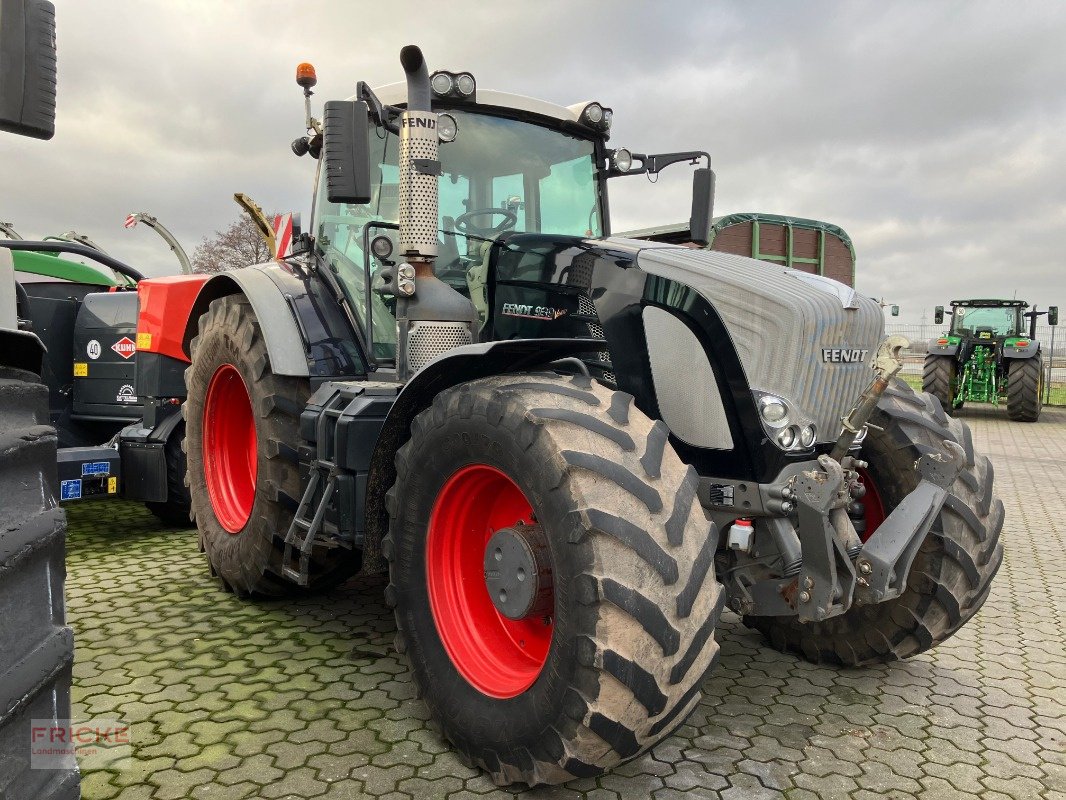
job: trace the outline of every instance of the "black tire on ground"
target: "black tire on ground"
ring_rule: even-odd
[[[953,405],[957,387],[957,364],[953,356],[927,355],[924,360],[922,386],[923,391],[932,395],[939,400],[945,412],[950,415],[955,409]],[[962,407],[961,402],[957,408]]]
[[[182,446],[185,435],[185,424],[181,421],[168,438],[164,451],[167,471],[167,500],[159,502],[145,502],[147,509],[165,524],[171,527],[187,528],[190,526],[191,504],[189,489],[186,483],[187,458]]]
[[[861,666],[911,657],[942,643],[962,627],[984,603],[1003,556],[1000,534],[1003,522],[1003,505],[993,493],[993,468],[987,457],[975,455],[970,431],[963,422],[946,417],[933,396],[915,392],[898,379],[886,391],[871,422],[884,430],[871,429],[861,451],[888,514],[919,483],[913,464],[924,453],[942,449],[943,441],[957,442],[966,454],[966,467],[949,490],[946,503],[912,565],[906,589],[900,597],[877,605],[854,607],[841,616],[819,623],[800,624],[795,617],[745,617],[745,623],[763,633],[773,648],[797,653],[809,661],[852,666]]]
[[[697,473],[681,462],[669,444],[667,427],[636,410],[630,395],[607,389],[585,377],[541,373],[495,376],[443,391],[412,424],[412,437],[396,454],[397,482],[387,495],[391,529],[382,546],[391,568],[386,600],[396,610],[398,651],[407,654],[415,681],[433,716],[464,761],[482,766],[498,784],[543,784],[599,774],[653,746],[682,723],[701,698],[701,681],[719,657],[714,632],[724,595],[712,569],[718,534],[696,500]],[[525,494],[549,540],[555,593],[554,626],[544,665],[528,688],[505,700],[481,693],[460,674],[444,647],[428,595],[426,555],[429,519],[445,481],[469,464],[486,464],[505,473]]]
[[[1034,422],[1038,420],[1043,404],[1044,374],[1042,364],[1042,356],[1039,352],[1029,359],[1010,359],[1008,375],[1007,400],[1009,419],[1016,421]]]
[[[310,392],[308,379],[274,375],[260,325],[248,300],[239,294],[214,300],[199,321],[199,334],[191,341],[191,364],[185,374],[188,397],[183,406],[186,428],[187,479],[194,519],[198,529],[201,550],[205,553],[213,575],[220,579],[224,588],[241,596],[258,595],[273,596],[291,593],[300,588],[283,577],[284,540],[303,490],[295,442],[299,442],[298,421]],[[205,399],[212,377],[224,364],[236,368],[245,383],[254,419],[257,473],[252,510],[244,526],[234,533],[227,531],[218,520],[209,495],[204,472]],[[344,579],[357,568],[349,550],[316,548],[312,558],[309,589],[319,589]],[[227,419],[213,419],[209,424],[226,425]]]
[[[36,374],[0,366],[0,574],[0,630],[3,645],[0,656],[0,795],[48,800],[79,797],[79,772],[73,755],[56,757],[55,768],[43,768],[31,762],[31,729],[50,719],[61,725],[71,717],[70,692],[74,652],[72,630],[65,625],[64,594],[66,518],[58,504],[56,432],[48,423],[48,390]]]

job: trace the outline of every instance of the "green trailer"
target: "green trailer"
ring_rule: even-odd
[[[799,217],[755,212],[744,212],[713,218],[706,249],[750,257],[834,279],[849,286],[854,286],[856,257],[853,243],[849,235],[839,226],[823,221]],[[630,231],[620,235],[683,245],[691,240],[690,226],[682,223]]]

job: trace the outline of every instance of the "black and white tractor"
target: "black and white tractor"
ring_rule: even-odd
[[[610,236],[607,184],[683,161],[695,164],[689,240],[707,242],[714,181],[705,152],[644,155],[608,146],[613,111],[596,101],[564,106],[481,88],[471,72],[428,71],[418,47],[400,53],[408,83],[372,89],[360,82],[354,99],[331,102],[292,148],[319,161],[311,229],[288,259],[228,272],[183,293],[183,277],[151,290],[137,332],[174,362],[188,363],[184,409],[190,495],[202,549],[223,586],[241,595],[272,595],[333,585],[351,575],[388,571],[387,603],[396,610],[397,644],[446,739],[500,783],[554,783],[600,773],[646,750],[679,726],[701,698],[701,683],[718,658],[715,626],[726,603],[775,647],[813,661],[851,668],[914,656],[946,640],[980,609],[1001,561],[1002,503],[993,495],[992,468],[962,423],[946,416],[937,401],[895,379],[902,341],[885,336],[879,305],[832,280],[721,252]],[[309,98],[315,73],[302,64],[297,77]]]

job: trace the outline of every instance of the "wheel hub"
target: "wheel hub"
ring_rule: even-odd
[[[502,615],[513,620],[550,617],[553,610],[553,585],[548,546],[543,530],[540,525],[518,525],[498,530],[487,542],[484,558],[484,572],[486,587],[493,604]]]

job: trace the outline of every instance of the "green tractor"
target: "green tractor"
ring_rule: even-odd
[[[951,301],[951,326],[947,333],[930,341],[923,368],[923,390],[937,397],[948,414],[963,407],[965,402],[982,402],[997,405],[1005,397],[1010,420],[1036,422],[1043,404],[1044,382],[1043,360],[1040,343],[1036,339],[1036,320],[1047,315],[1050,326],[1058,325],[1058,307],[1050,306],[1046,312],[1026,311],[1030,304],[1019,300],[973,299]],[[942,324],[945,316],[944,306],[936,306],[935,324]],[[1027,332],[1024,317],[1029,319]]]

